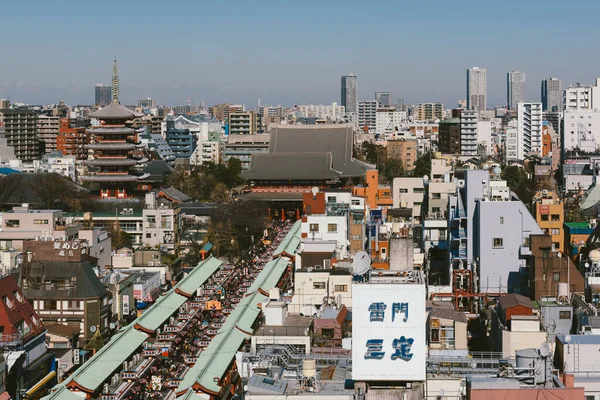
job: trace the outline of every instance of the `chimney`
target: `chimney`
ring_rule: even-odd
[[[562,377],[563,379],[563,383],[566,388],[574,388],[574,374],[568,374],[564,373]]]

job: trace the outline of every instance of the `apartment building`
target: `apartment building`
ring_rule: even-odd
[[[10,109],[1,111],[5,129],[5,134],[8,146],[13,147],[16,158],[25,161],[32,161],[39,158],[40,154],[40,140],[38,130],[38,116],[35,112],[24,109]]]
[[[387,141],[386,152],[386,157],[388,161],[392,159],[401,161],[403,166],[406,171],[410,171],[414,170],[417,157],[417,140],[405,139],[401,140],[391,140]]]
[[[419,103],[416,108],[415,113],[415,119],[422,121],[431,121],[442,120],[444,116],[444,110],[443,103],[439,102],[433,103]]]
[[[58,116],[54,116],[40,115],[37,120],[38,130],[39,139],[42,140],[44,153],[49,153],[57,150],[57,137],[59,134],[60,126],[60,122],[61,118]]]
[[[230,113],[229,118],[229,129],[228,127],[229,134],[240,135],[252,135],[257,133],[258,129],[257,114],[253,111],[249,111],[247,112],[238,112]]]
[[[358,102],[358,119],[359,129],[366,133],[375,133],[376,129],[376,118],[378,103],[376,100],[364,100]]]
[[[179,243],[180,213],[181,210],[179,204],[166,201],[164,198],[157,198],[155,191],[145,194],[145,207],[142,212],[143,218],[143,227],[142,242],[145,247],[158,247],[166,251],[172,252],[177,248]]]
[[[564,244],[564,232],[563,228],[564,222],[564,205],[556,193],[548,190],[544,190],[536,193],[534,197],[534,216],[539,227],[543,230],[545,234],[550,235],[552,239],[552,246],[555,251],[564,252],[566,251]]]

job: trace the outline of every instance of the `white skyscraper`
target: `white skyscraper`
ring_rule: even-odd
[[[518,159],[523,160],[526,155],[530,153],[541,153],[542,145],[542,102],[530,102],[528,103],[518,103],[517,146],[517,155]]]
[[[525,100],[525,89],[526,73],[514,70],[507,74],[507,106],[509,110],[516,110],[519,103],[524,102]]]
[[[376,114],[378,106],[378,100],[364,100],[359,102],[358,103],[358,121],[359,129],[363,129],[368,128],[369,133],[374,133],[376,129]]]
[[[467,93],[467,108],[471,110],[484,111],[487,107],[487,69],[478,67],[474,67],[467,70],[467,77],[466,81]]]

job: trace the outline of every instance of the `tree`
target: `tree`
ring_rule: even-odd
[[[219,203],[225,203],[229,201],[229,193],[228,189],[226,185],[222,183],[218,183],[213,189],[210,195],[210,200]]]
[[[71,184],[58,174],[54,173],[50,173],[46,174],[39,174],[33,179],[29,185],[29,189],[34,193],[40,207],[44,209],[68,209],[74,200],[78,198],[79,194],[71,185]]]
[[[427,152],[421,155],[415,162],[415,167],[413,171],[413,176],[417,177],[430,176],[431,172],[431,164],[432,152]]]
[[[117,250],[124,247],[132,247],[132,240],[130,235],[115,224],[110,230],[112,249]]]
[[[23,180],[21,174],[13,174],[0,178],[0,211],[5,210],[9,202],[13,197],[17,197],[20,193],[22,189],[22,184]]]
[[[404,168],[401,160],[395,159],[389,159],[384,166],[383,170],[383,174],[387,182],[393,182],[393,178],[404,176]]]
[[[242,164],[240,160],[237,158],[233,157],[229,159],[227,163],[227,167],[232,175],[233,175],[236,181],[241,182]]]

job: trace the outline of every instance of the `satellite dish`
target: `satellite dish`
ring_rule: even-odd
[[[352,267],[354,275],[362,275],[369,271],[371,263],[370,257],[367,252],[361,251],[354,256],[352,260]]]
[[[550,347],[548,342],[544,342],[540,347],[539,349],[539,353],[542,358],[545,358],[549,356],[550,354]]]
[[[570,334],[569,334],[565,336],[565,341],[567,344],[570,343],[572,338]]]
[[[311,191],[314,198],[314,196],[316,196],[319,190],[319,188],[317,187],[312,187]]]
[[[423,183],[425,187],[426,186],[428,185],[429,177],[426,175],[424,175],[422,179],[423,179]]]

